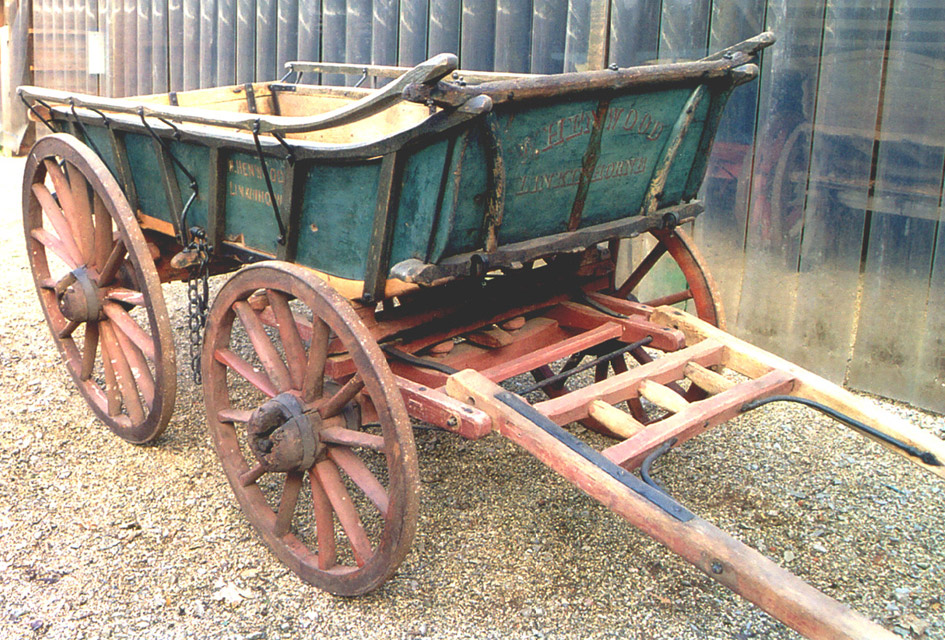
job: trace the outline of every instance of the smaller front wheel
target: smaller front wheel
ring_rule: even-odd
[[[355,313],[349,302],[302,266],[271,261],[250,266],[237,273],[222,288],[209,315],[202,358],[205,402],[212,439],[229,481],[247,517],[276,555],[304,580],[338,595],[358,595],[378,587],[395,571],[408,552],[416,528],[419,500],[418,469],[412,429],[399,389],[380,350]]]

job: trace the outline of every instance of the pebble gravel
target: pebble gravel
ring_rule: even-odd
[[[164,436],[153,446],[126,445],[97,423],[73,387],[48,336],[27,266],[19,210],[21,160],[0,159],[0,173],[9,197],[0,207],[0,293],[0,478],[0,638],[151,639],[202,638],[265,640],[300,638],[473,638],[786,639],[800,636],[696,570],[569,485],[516,446],[495,435],[473,442],[439,431],[417,430],[422,498],[419,530],[411,552],[395,576],[375,593],[357,598],[336,598],[304,584],[269,553],[237,506],[206,435],[201,391],[191,383],[186,367],[186,290],[180,283],[164,286],[178,342],[179,386],[176,412]],[[945,482],[801,406],[769,405],[709,432],[666,455],[652,473],[686,506],[823,590],[905,638],[945,639]],[[887,409],[945,439],[945,419],[899,404],[876,400]]]

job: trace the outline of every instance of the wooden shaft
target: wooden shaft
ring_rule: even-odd
[[[812,640],[896,640],[896,636],[815,589],[762,555],[700,518],[683,522],[670,515],[579,454],[532,422],[495,398],[503,389],[471,369],[450,376],[446,386],[447,393],[461,401],[479,408],[491,416],[499,432],[516,443],[585,492],[679,555],[712,578],[729,588]]]
[[[609,404],[599,400],[595,400],[588,405],[588,413],[590,417],[601,423],[614,433],[624,438],[631,438],[638,433],[645,429],[645,425],[641,423],[627,413]]]
[[[781,358],[732,336],[680,310],[669,307],[660,307],[652,313],[650,320],[667,327],[682,330],[686,335],[687,343],[691,345],[708,338],[725,346],[723,364],[739,373],[755,378],[772,369],[778,369],[794,375],[796,382],[792,394],[826,405],[910,446],[933,454],[945,465],[945,442],[930,433],[924,431],[854,395],[835,384]],[[931,465],[891,444],[874,438],[870,438],[932,473],[945,479],[945,466]]]
[[[687,364],[683,371],[684,376],[699,387],[711,395],[715,395],[733,387],[737,383],[719,374],[694,362]]]
[[[671,389],[667,386],[651,380],[643,380],[640,384],[639,389],[640,395],[659,407],[672,413],[679,413],[688,408],[689,404],[683,397]]]

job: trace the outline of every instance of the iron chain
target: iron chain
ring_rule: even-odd
[[[206,232],[197,226],[190,229],[191,239],[186,251],[196,253],[198,258],[191,269],[187,280],[188,292],[188,314],[190,353],[190,363],[193,381],[197,385],[202,385],[201,364],[201,359],[203,332],[207,319],[209,296],[209,254],[210,248],[206,240]]]

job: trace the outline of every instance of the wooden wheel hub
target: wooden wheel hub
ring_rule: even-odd
[[[303,471],[312,467],[319,455],[323,453],[325,446],[319,441],[318,434],[322,421],[317,412],[306,413],[302,404],[294,393],[282,393],[266,402],[254,411],[246,426],[250,447],[256,458],[263,464],[267,471],[277,472]]]
[[[67,320],[80,323],[99,321],[103,316],[103,302],[98,285],[90,278],[86,267],[80,267],[67,274],[56,286],[58,308]]]

